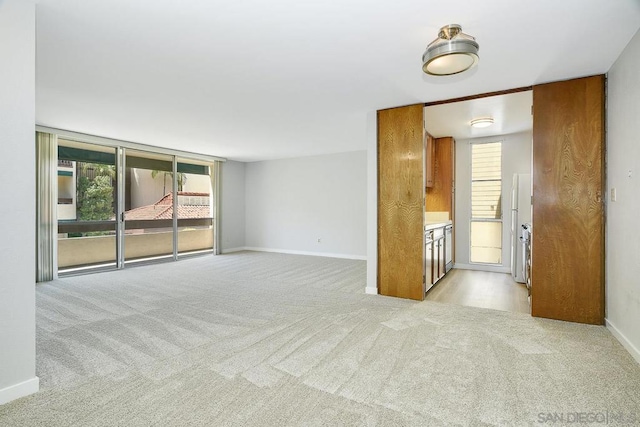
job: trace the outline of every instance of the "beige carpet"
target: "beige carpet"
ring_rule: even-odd
[[[501,425],[564,425],[581,413],[608,414],[611,422],[621,415],[640,419],[640,367],[605,328],[538,319],[521,314],[427,302],[420,303],[364,294],[366,262],[290,255],[245,252],[64,279],[37,286],[37,374],[41,378],[42,392],[0,407],[0,426],[289,426],[312,425],[376,426]]]

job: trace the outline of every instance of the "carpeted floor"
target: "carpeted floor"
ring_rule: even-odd
[[[364,294],[366,263],[359,261],[266,253],[245,252],[64,279],[37,286],[37,373],[41,381],[41,392],[0,407],[0,426],[289,426],[312,425],[374,426],[505,425],[565,425],[585,413],[597,417],[608,415],[611,426],[619,421],[640,420],[640,367],[605,328],[532,318],[522,314],[428,302],[417,302]]]

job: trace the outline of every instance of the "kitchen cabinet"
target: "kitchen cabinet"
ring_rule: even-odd
[[[428,133],[426,133],[425,140],[425,189],[430,188],[434,186],[435,166],[436,153],[435,152],[435,138]]]
[[[433,230],[425,230],[425,269],[424,267],[425,274],[425,293],[432,287],[435,282],[433,278],[434,272],[434,249]]]
[[[448,260],[452,258],[448,248],[450,244],[447,237],[453,227],[450,220],[442,223],[427,224],[425,227],[425,243],[426,247],[425,254],[426,292],[447,273]]]
[[[426,212],[449,212],[449,220],[454,219],[454,197],[453,199],[455,168],[454,170],[455,154],[454,150],[455,142],[453,137],[434,138],[434,179],[433,186],[426,188]]]
[[[425,201],[425,210],[427,214],[432,213],[440,213],[444,212],[448,213],[447,220],[452,220],[455,216],[455,142],[453,137],[445,137],[441,138],[432,138],[433,142],[434,182],[432,186],[426,188]],[[446,244],[451,246],[443,252],[452,258],[445,260],[445,268],[451,268],[453,264],[454,244],[454,235],[452,230]]]
[[[445,253],[444,255],[445,247],[443,228],[439,231],[443,233],[436,241],[437,243],[437,274],[436,281],[441,279],[446,274],[445,267]]]

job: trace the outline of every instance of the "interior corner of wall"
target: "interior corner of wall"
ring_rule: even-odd
[[[640,349],[619,329],[611,322],[609,318],[605,318],[605,326],[611,333],[622,345],[631,355],[640,365]]]

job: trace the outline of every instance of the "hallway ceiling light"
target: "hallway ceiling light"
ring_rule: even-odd
[[[490,117],[484,117],[486,118],[481,118],[475,119],[470,122],[471,127],[478,128],[483,128],[491,126],[494,123],[494,119]]]
[[[476,65],[479,59],[478,55],[479,45],[472,36],[462,33],[462,26],[455,24],[451,24],[441,28],[438,35],[438,38],[429,44],[422,58],[423,62],[423,71],[431,75],[442,76],[460,73],[469,69]]]

